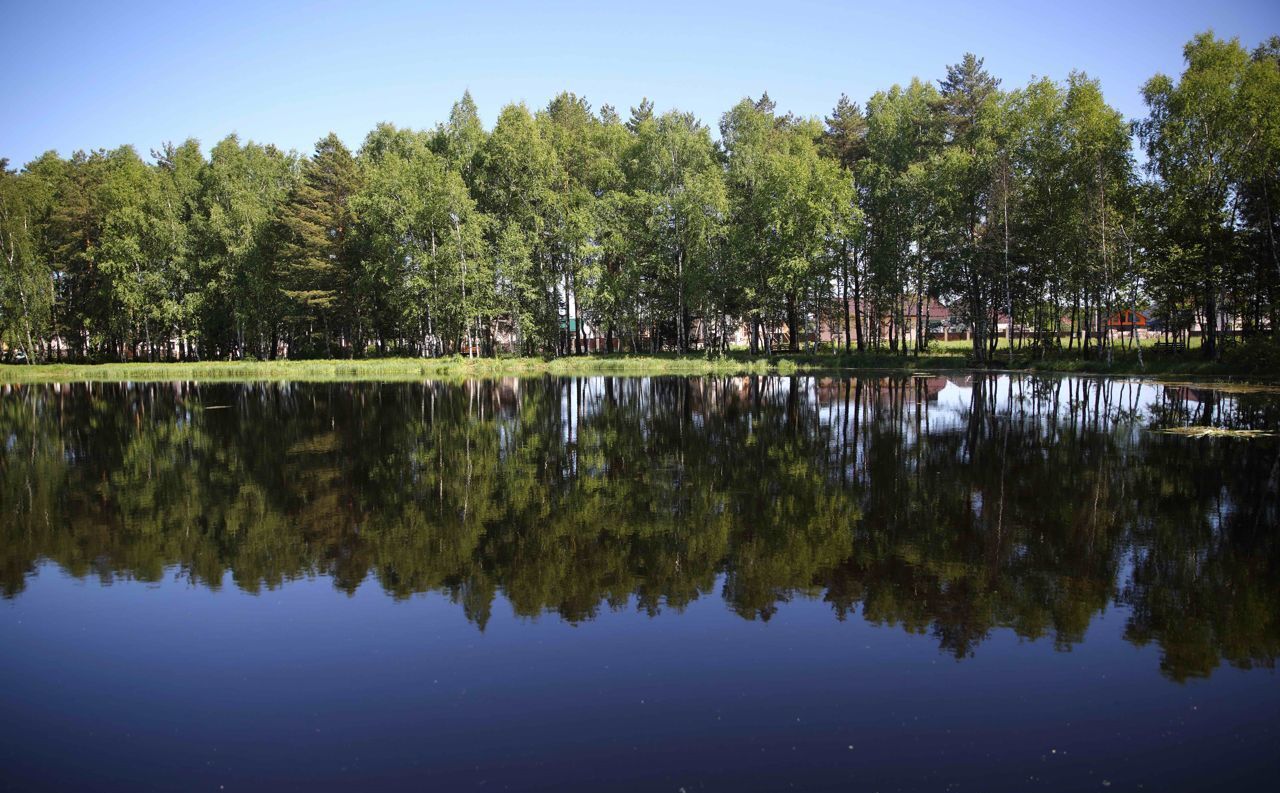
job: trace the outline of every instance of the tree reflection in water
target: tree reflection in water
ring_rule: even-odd
[[[1225,394],[1209,389],[1105,379],[971,375],[947,377],[554,378],[411,384],[87,384],[7,388],[0,397],[0,591],[12,599],[45,558],[76,576],[154,580],[175,573],[216,590],[227,578],[251,593],[303,576],[325,575],[349,593],[371,577],[397,599],[432,590],[447,593],[482,630],[499,593],[522,616],[553,612],[570,621],[588,621],[602,608],[635,607],[656,616],[717,592],[742,618],[767,620],[791,597],[823,598],[839,620],[856,617],[932,636],[947,652],[964,659],[997,627],[1066,649],[1083,640],[1091,619],[1114,603],[1126,607],[1128,639],[1161,647],[1163,673],[1176,680],[1209,674],[1219,663],[1272,666],[1280,646],[1280,554],[1276,534],[1280,444],[1275,439],[1185,438],[1151,430],[1190,423],[1273,430],[1280,422],[1280,399],[1272,394]]]

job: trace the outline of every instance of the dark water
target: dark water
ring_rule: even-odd
[[[1179,790],[1270,788],[1280,772],[1280,538],[1277,534],[1278,439],[1194,438],[1157,431],[1186,424],[1277,430],[1280,396],[1118,380],[956,376],[924,378],[599,378],[411,384],[187,384],[9,387],[0,398],[0,785],[9,789],[808,790]]]

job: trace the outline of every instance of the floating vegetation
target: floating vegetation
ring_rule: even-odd
[[[1168,387],[1181,387],[1211,390],[1229,394],[1270,393],[1280,393],[1280,385],[1274,384],[1217,381],[1203,381],[1199,382],[1189,381],[1156,380],[1159,384]]]
[[[1173,434],[1191,437],[1222,437],[1245,438],[1274,437],[1277,433],[1258,429],[1233,429],[1209,426],[1182,426],[1162,429],[1158,431],[1165,434]]]

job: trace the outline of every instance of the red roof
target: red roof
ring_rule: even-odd
[[[1111,316],[1107,322],[1107,327],[1128,327],[1133,324],[1139,327],[1146,327],[1148,319],[1144,314],[1126,309]]]

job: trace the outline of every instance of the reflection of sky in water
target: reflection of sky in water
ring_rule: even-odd
[[[442,595],[427,594],[399,604],[369,586],[348,597],[317,578],[252,596],[227,583],[218,593],[165,576],[158,584],[122,582],[107,588],[43,571],[28,594],[0,611],[0,692],[7,716],[0,724],[0,760],[9,782],[25,788],[205,788],[412,789],[724,789],[751,790],[939,789],[1026,790],[1031,779],[1048,789],[1205,789],[1265,787],[1276,769],[1274,716],[1280,696],[1273,673],[1232,672],[1182,687],[1151,673],[1160,653],[1123,640],[1124,611],[1114,608],[1093,621],[1086,641],[1061,654],[1049,641],[1028,642],[997,630],[975,657],[957,663],[922,636],[854,619],[836,623],[820,599],[796,599],[768,623],[737,619],[710,597],[657,621],[628,608],[607,610],[585,627],[550,618],[528,620],[499,608],[482,634]]]

